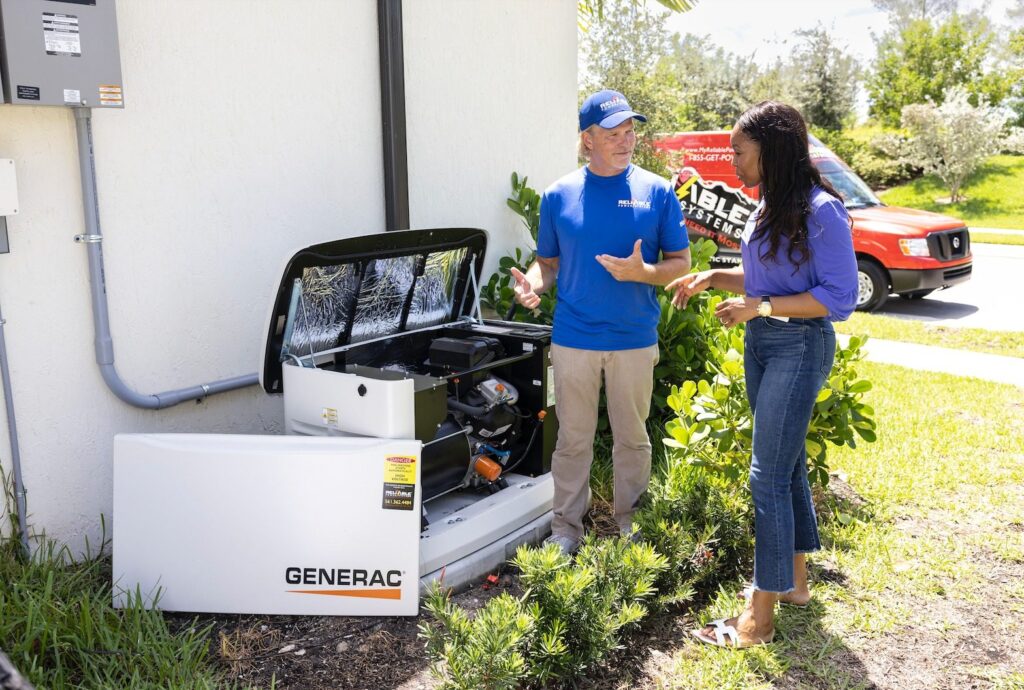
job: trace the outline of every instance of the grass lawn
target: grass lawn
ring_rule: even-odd
[[[929,176],[881,192],[880,197],[886,204],[921,209],[946,214],[962,219],[970,226],[997,228],[1024,229],[1024,196],[1021,192],[1024,187],[1024,156],[1001,155],[992,157],[970,177],[963,190],[966,201],[955,204],[939,204],[936,199],[949,196],[949,192],[937,177]]]
[[[1010,234],[1002,234],[982,232],[978,232],[972,230],[970,234],[972,243],[994,244],[1015,245],[1024,245],[1024,235]]]
[[[941,374],[925,374],[892,365],[861,363],[858,369],[875,383],[868,397],[879,422],[878,442],[856,449],[830,449],[831,464],[866,503],[822,524],[823,551],[811,557],[814,602],[806,609],[783,608],[778,615],[776,640],[770,645],[739,652],[717,649],[681,640],[668,652],[652,658],[648,672],[658,688],[899,688],[1024,688],[1024,434],[1024,389]],[[702,620],[737,614],[735,587],[720,594],[701,615]]]
[[[137,606],[115,611],[111,605],[111,574],[109,557],[63,565],[72,555],[52,544],[42,548],[29,564],[16,557],[16,542],[10,540],[0,543],[0,648],[24,677],[40,689],[57,690],[68,688],[170,689],[195,690],[232,687],[223,683],[225,675],[209,661],[208,630],[193,628],[176,634],[170,631],[162,613]]]
[[[974,328],[960,328],[929,324],[916,321],[860,312],[855,312],[848,321],[834,324],[837,332],[852,335],[867,335],[874,338],[914,343],[1024,358],[1024,332],[993,331]]]

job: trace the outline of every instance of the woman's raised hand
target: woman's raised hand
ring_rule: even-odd
[[[694,295],[710,288],[711,284],[712,271],[709,270],[696,273],[690,273],[674,280],[667,285],[665,289],[668,291],[675,291],[672,300],[672,304],[679,309],[685,308],[690,298]]]

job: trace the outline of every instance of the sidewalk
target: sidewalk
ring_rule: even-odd
[[[977,378],[1024,387],[1024,358],[1020,358],[908,343],[870,338],[864,348],[869,361],[894,364],[910,368]],[[845,346],[850,336],[837,333],[837,341]]]

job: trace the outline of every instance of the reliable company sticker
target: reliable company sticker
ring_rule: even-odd
[[[386,456],[385,461],[382,508],[390,510],[413,510],[416,478],[416,456]]]
[[[675,177],[675,192],[683,211],[689,233],[709,238],[719,246],[720,251],[715,260],[735,264],[739,259],[740,239],[746,223],[757,204],[740,189],[731,187],[724,182],[704,180],[693,167],[686,167]]]

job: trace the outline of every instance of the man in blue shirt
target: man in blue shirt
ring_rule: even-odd
[[[583,534],[583,520],[589,501],[589,481],[602,377],[613,436],[614,514],[622,534],[632,535],[632,515],[650,480],[651,446],[646,427],[653,387],[653,368],[658,361],[657,329],[660,313],[655,289],[690,271],[690,251],[681,208],[668,181],[630,163],[636,142],[634,119],[645,123],[647,118],[632,111],[623,94],[606,89],[589,96],[579,112],[580,146],[588,165],[556,181],[545,191],[541,202],[537,260],[525,274],[514,268],[516,301],[530,309],[540,304],[539,295],[559,281],[551,350],[559,431],[551,466],[555,487],[551,541],[567,553],[575,551]]]

